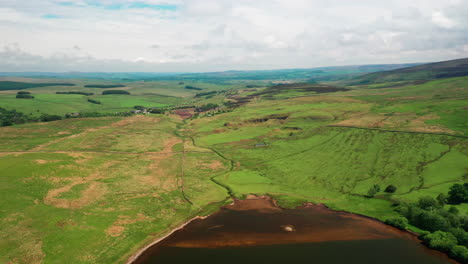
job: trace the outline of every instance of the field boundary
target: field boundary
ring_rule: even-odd
[[[356,129],[369,130],[386,132],[401,133],[419,134],[432,135],[446,136],[455,137],[466,139],[468,139],[468,136],[461,135],[457,135],[445,133],[435,133],[427,132],[409,131],[395,130],[376,128],[361,127],[355,126],[354,126],[334,125],[326,125],[325,127],[345,128]]]

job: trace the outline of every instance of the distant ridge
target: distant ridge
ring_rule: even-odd
[[[443,78],[454,77],[468,76],[468,58],[467,58],[431,63],[409,67],[386,71],[371,73],[358,77],[352,79],[347,82],[348,85],[360,85],[380,83],[389,82],[408,81],[427,80]]]
[[[418,65],[414,64],[382,64],[360,65],[337,66],[310,68],[289,69],[267,70],[236,70],[216,72],[182,73],[132,72],[0,72],[0,77],[18,77],[41,78],[82,79],[111,80],[133,81],[138,80],[177,80],[223,81],[236,80],[298,80],[311,82],[332,81],[347,79],[369,73],[391,70]]]

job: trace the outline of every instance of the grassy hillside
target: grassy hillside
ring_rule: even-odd
[[[190,144],[174,133],[177,123],[165,117],[160,118],[138,116],[125,119],[117,118],[105,118],[81,120],[70,120],[40,124],[31,124],[8,128],[0,128],[2,140],[0,156],[1,181],[0,263],[121,263],[135,250],[189,218],[199,214],[211,203],[222,202],[226,196],[224,189],[212,183],[209,177],[226,168],[225,162],[212,151],[204,149],[202,153],[181,152],[185,149],[190,152]]]
[[[423,83],[386,83],[374,85],[342,87],[307,83],[285,84],[265,87],[254,81],[221,85],[203,82],[158,81],[124,83],[125,87],[113,88],[129,91],[132,95],[101,95],[103,88],[89,88],[86,84],[97,84],[96,80],[81,80],[68,90],[95,93],[89,96],[77,94],[54,94],[65,87],[40,87],[28,89],[36,99],[22,100],[14,99],[15,91],[0,92],[0,107],[11,108],[33,115],[39,113],[62,114],[67,112],[90,111],[107,112],[130,109],[134,106],[220,104],[183,121],[176,111],[162,115],[138,115],[127,117],[78,118],[44,123],[32,123],[0,128],[0,263],[122,263],[138,249],[194,216],[213,212],[231,196],[241,198],[249,194],[267,194],[277,199],[282,206],[295,206],[305,202],[323,203],[335,209],[354,212],[383,220],[400,215],[394,209],[396,203],[416,202],[420,197],[447,193],[452,184],[468,182],[468,125],[467,121],[468,77],[456,77],[428,81]],[[397,187],[394,193],[379,192],[373,197],[368,197],[368,190],[377,184],[383,189],[390,185]],[[467,203],[456,205],[462,216],[468,212]],[[102,104],[88,103],[89,98],[97,100]],[[188,85],[202,90],[185,89]]]
[[[415,81],[437,79],[455,77],[468,76],[468,58],[461,59],[425,64],[409,67],[387,71],[372,73],[358,77],[347,82],[348,84],[357,85],[392,82],[407,81]]]

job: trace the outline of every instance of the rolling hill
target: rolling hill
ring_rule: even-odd
[[[425,80],[438,79],[452,77],[457,77],[468,76],[468,58],[425,64],[403,68],[380,72],[371,73],[352,79],[346,83],[349,85],[364,85],[388,82],[411,81]]]

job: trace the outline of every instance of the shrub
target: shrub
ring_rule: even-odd
[[[405,230],[407,229],[408,221],[405,217],[400,217],[396,218],[392,218],[385,220],[386,225],[387,224],[403,230]]]
[[[385,188],[384,192],[390,193],[394,193],[397,189],[397,187],[393,185],[389,185]]]
[[[456,259],[464,263],[468,263],[468,249],[464,246],[456,245],[458,246],[455,246],[450,250],[449,255],[455,259]]]
[[[35,97],[29,94],[18,94],[17,93],[16,98],[21,99],[34,99]]]
[[[87,101],[94,104],[101,104],[101,102],[100,101],[89,98],[88,97]]]
[[[164,114],[166,112],[165,109],[157,108],[152,108],[148,111],[151,113],[158,114]]]
[[[381,189],[379,185],[378,184],[374,184],[368,191],[367,196],[370,197],[370,198],[376,196],[374,195],[378,193],[379,192],[380,192]]]
[[[448,211],[448,212],[452,214],[457,215],[460,213],[459,209],[455,208],[457,207],[451,206]]]
[[[26,91],[21,91],[17,92],[17,94],[32,94],[30,92]]]
[[[441,231],[437,231],[435,232],[424,236],[423,239],[428,245],[431,248],[443,251],[448,252],[457,245],[457,240],[453,234]]]
[[[40,118],[40,121],[45,122],[60,120],[62,119],[62,117],[58,115],[52,115],[46,114],[42,114]]]

